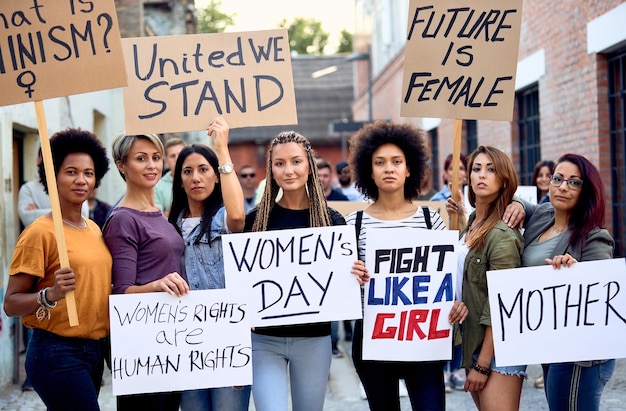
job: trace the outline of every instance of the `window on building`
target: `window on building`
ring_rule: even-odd
[[[608,60],[609,88],[610,129],[611,159],[613,235],[616,243],[615,252],[616,257],[626,257],[626,137],[626,48],[610,55]]]
[[[478,148],[477,124],[477,120],[465,120],[466,135],[467,149],[467,155],[468,155]]]
[[[520,177],[522,185],[533,185],[532,181],[532,175],[535,164],[541,160],[540,143],[539,90],[537,83],[516,93],[518,109],[519,151],[520,153]]]

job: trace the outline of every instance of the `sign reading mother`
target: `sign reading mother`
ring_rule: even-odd
[[[160,133],[206,129],[206,118],[223,116],[231,127],[296,124],[297,120],[289,44],[286,29],[251,32],[133,38],[123,39],[123,44],[130,84],[124,91],[126,126],[126,133]]]
[[[360,287],[351,269],[356,257],[355,228],[347,226],[298,229],[227,235],[223,236],[224,263],[227,287],[246,287],[252,291],[250,305],[250,321],[253,326],[265,326],[310,323],[361,318]]]

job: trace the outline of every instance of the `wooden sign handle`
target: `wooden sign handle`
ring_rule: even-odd
[[[451,193],[453,199],[459,203],[460,203],[461,199],[458,194],[460,187],[459,183],[461,144],[463,119],[455,119],[454,128],[454,138],[453,145],[452,162]],[[460,230],[459,223],[460,217],[458,213],[454,213],[450,215],[450,229],[455,230]]]
[[[34,101],[39,132],[41,149],[52,212],[53,221],[58,250],[60,265],[61,268],[69,267],[69,260],[63,227],[63,221],[61,212],[55,173],[46,122],[44,106],[42,101]],[[70,291],[65,294],[66,305],[70,324],[71,327],[79,325],[74,291]]]

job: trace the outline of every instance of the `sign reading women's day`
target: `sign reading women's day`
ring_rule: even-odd
[[[522,0],[482,0],[469,2],[465,0],[410,0],[403,84],[403,99],[401,103],[401,115],[405,117],[431,117],[498,120],[510,121],[512,117],[515,88],[515,82],[522,13]]]
[[[252,383],[251,343],[249,313],[245,295],[239,290],[220,289],[214,290],[193,291],[180,298],[162,292],[156,293],[111,295],[109,299],[110,305],[112,386],[114,395],[124,395],[141,393],[162,392],[219,387],[248,385]]]
[[[295,97],[289,43],[286,29],[247,32],[132,38],[122,39],[130,85],[124,90],[126,132],[131,134],[140,133],[160,133],[206,129],[209,119],[222,115],[231,127],[297,124]]]
[[[125,86],[127,82],[116,12],[113,0],[1,0],[0,5],[0,98],[0,106],[9,105]]]
[[[555,270],[550,265],[487,272],[495,354],[498,366],[597,360],[626,357],[626,346],[622,338],[626,333],[626,263],[624,258],[575,263],[572,267]]]
[[[366,287],[363,326],[363,360],[416,361],[445,360],[451,358],[452,328],[448,321],[448,315],[453,305],[456,282],[458,232],[445,230],[408,229],[404,228],[381,229],[363,227],[367,236],[366,262],[371,278]]]
[[[361,318],[360,286],[351,271],[354,262],[357,258],[355,229],[351,226],[333,226],[329,227],[280,230],[226,235],[222,236],[225,273],[227,287],[244,287],[250,291],[251,297],[249,308],[250,320],[253,326],[270,326],[321,322]]]

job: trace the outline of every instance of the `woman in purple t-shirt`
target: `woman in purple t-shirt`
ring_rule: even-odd
[[[112,212],[103,229],[104,237],[113,257],[113,270],[112,275],[113,293],[138,293],[164,291],[173,295],[180,296],[189,292],[189,288],[185,278],[181,277],[181,260],[184,248],[183,240],[154,203],[154,188],[162,175],[164,146],[156,135],[130,135],[120,134],[113,142],[113,156],[117,169],[126,183],[126,194]],[[158,393],[117,396],[117,410],[125,410],[146,409],[168,411],[178,411],[180,402],[180,392]]]

